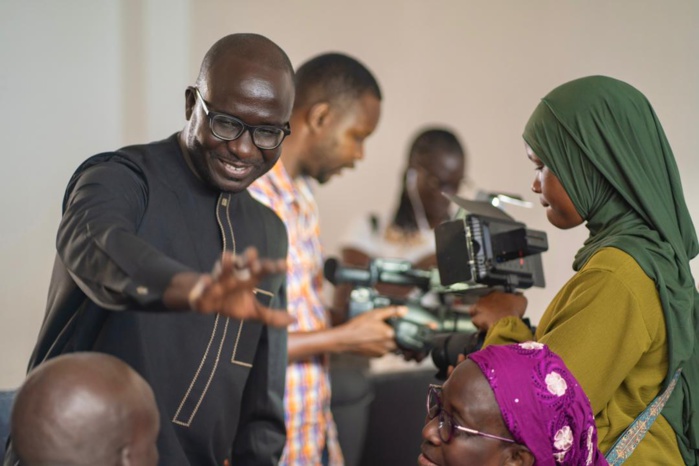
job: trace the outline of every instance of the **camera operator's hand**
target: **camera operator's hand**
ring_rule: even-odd
[[[462,354],[458,354],[456,365],[449,365],[447,369],[447,377],[449,377],[454,370],[456,366],[457,365],[461,363],[467,359],[466,355]]]
[[[470,307],[469,312],[471,316],[473,324],[480,330],[486,331],[498,321],[503,318],[512,316],[521,318],[524,314],[527,306],[527,300],[522,293],[507,293],[499,291],[494,291],[482,297]]]
[[[346,323],[336,328],[339,334],[343,350],[371,357],[379,357],[396,349],[395,334],[392,326],[384,321],[392,317],[402,317],[408,312],[404,306],[390,306],[390,307],[375,309],[357,316]]]
[[[408,349],[400,348],[397,352],[402,355],[404,360],[407,362],[414,361],[417,363],[421,362],[430,354],[430,350],[412,350]],[[425,325],[434,331],[438,331],[438,325],[434,322],[428,322],[423,325]]]
[[[429,353],[422,351],[409,350],[400,350],[400,354],[402,354],[404,360],[408,362],[413,361],[417,363],[421,362],[426,358]]]

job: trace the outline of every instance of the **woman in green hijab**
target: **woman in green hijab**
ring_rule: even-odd
[[[687,209],[676,163],[660,123],[647,99],[631,85],[608,77],[590,76],[561,85],[544,97],[528,121],[523,135],[528,156],[537,168],[532,190],[538,194],[551,224],[564,230],[584,223],[591,233],[576,256],[572,267],[577,272],[558,293],[541,318],[535,337],[562,357],[590,398],[598,429],[600,449],[606,453],[625,430],[669,384],[678,369],[682,369],[677,384],[662,411],[626,462],[630,465],[699,464],[699,365],[698,350],[699,300],[688,262],[699,252],[695,230]],[[487,331],[486,345],[525,341],[534,337],[521,319],[527,304],[522,296],[495,292],[479,300],[471,310],[474,324]]]

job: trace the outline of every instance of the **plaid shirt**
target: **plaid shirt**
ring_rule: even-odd
[[[253,196],[276,212],[286,226],[289,238],[289,251],[287,261],[287,293],[288,311],[297,320],[288,327],[290,332],[318,331],[329,327],[328,316],[321,300],[323,281],[323,265],[319,231],[318,208],[308,181],[303,177],[292,180],[279,161],[268,173],[254,182],[248,189]],[[327,444],[331,466],[340,466],[344,463],[337,438],[336,430],[330,409],[330,388],[327,355],[318,355],[308,360],[290,363],[287,369],[284,405],[287,430],[287,443],[279,465],[287,466],[310,466],[321,465],[322,452]]]

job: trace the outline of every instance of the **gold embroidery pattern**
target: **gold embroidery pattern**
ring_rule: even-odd
[[[221,220],[218,206],[217,204],[216,213],[216,219],[219,226],[223,244],[223,249],[222,253],[225,253],[227,249],[227,237],[223,228],[223,224]],[[219,203],[223,206],[227,207],[228,203],[226,198],[223,198],[222,193],[219,197]],[[235,255],[235,244],[233,248],[233,252]]]
[[[199,378],[212,346],[215,338],[218,326],[220,315],[216,315],[211,335],[203,356],[188,389],[183,397],[172,421],[175,424],[186,427],[189,427],[207,392],[217,368],[224,342],[225,342],[229,319],[225,318],[224,330],[219,343],[219,348],[212,368],[206,383],[198,400],[188,417],[184,420],[179,418]],[[220,214],[220,207],[225,207],[228,215],[229,198],[220,193],[216,208],[216,218],[221,234],[223,248],[221,253],[225,253],[228,247],[227,237]],[[235,253],[235,243],[233,243],[233,253]]]
[[[231,363],[250,368],[252,367],[252,363],[247,363],[242,361],[236,360],[236,355],[239,342],[242,332],[244,324],[244,321],[241,321],[238,330],[231,358]]]
[[[231,233],[232,243],[232,250],[233,254],[236,254],[236,245],[235,236],[230,217],[230,211],[228,207],[228,199],[223,199],[227,202],[223,205],[227,207],[226,210],[226,217],[229,228]],[[224,252],[225,250],[225,245],[224,247]]]
[[[187,391],[183,397],[172,421],[175,424],[186,427],[190,426],[208,390],[217,369],[231,318],[225,318],[225,323],[211,371],[199,397],[189,416],[183,415],[185,405],[189,399],[199,379],[216,337],[219,320],[222,316],[216,315],[210,339],[200,363]],[[232,252],[236,254],[236,242],[229,211],[230,199],[230,194],[225,197],[221,193],[216,210],[216,218],[221,234],[224,254],[228,248],[227,235],[220,214],[220,207],[225,207],[227,223],[231,234]],[[236,359],[238,345],[243,331],[244,321],[240,321],[231,358],[231,363],[252,369],[252,364]],[[273,297],[272,293],[259,289],[254,289],[255,294],[260,293]]]
[[[210,375],[199,399],[186,421],[178,419],[183,408],[198,379],[205,362],[209,354],[216,332],[220,315],[217,315],[215,319],[212,333],[206,349],[199,366],[188,389],[179,406],[172,421],[174,423],[182,426],[189,427],[194,417],[200,406],[205,395],[208,390],[210,383],[216,371],[225,339],[228,325],[228,319],[226,319],[223,332],[216,357]]]

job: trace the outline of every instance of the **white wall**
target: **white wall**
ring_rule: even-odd
[[[42,319],[53,257],[55,230],[59,220],[63,189],[77,164],[88,155],[121,143],[120,125],[122,110],[121,98],[119,13],[117,3],[86,0],[68,2],[3,0],[0,4],[0,81],[0,141],[2,145],[0,176],[0,352],[0,387],[16,386],[21,380]]]
[[[699,161],[695,155],[699,147],[699,14],[699,1],[616,0],[555,1],[531,0],[370,1],[334,2],[311,0],[299,2],[235,0],[131,0],[100,2],[88,0],[1,0],[0,5],[0,102],[0,140],[3,144],[0,195],[0,388],[19,384],[43,315],[63,188],[73,170],[86,156],[124,144],[162,138],[183,126],[183,88],[194,80],[202,54],[218,37],[231,32],[259,32],[281,44],[296,65],[318,53],[336,49],[357,56],[376,72],[385,95],[382,118],[377,133],[368,140],[366,161],[318,190],[326,251],[335,253],[339,237],[352,217],[370,209],[382,212],[392,207],[398,188],[398,179],[408,141],[418,127],[428,123],[445,123],[457,130],[470,153],[469,176],[479,188],[519,193],[536,202],[529,188],[533,171],[522,150],[521,130],[539,98],[561,82],[589,74],[605,74],[624,79],[641,89],[653,103],[675,152],[693,218],[699,219]],[[548,231],[551,251],[544,255],[548,288],[529,291],[530,309],[537,318],[550,298],[571,274],[570,263],[587,230],[559,232],[548,225],[540,208],[509,210],[531,227]]]

